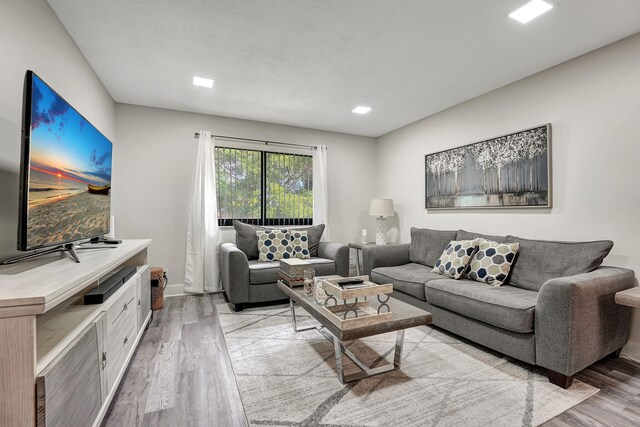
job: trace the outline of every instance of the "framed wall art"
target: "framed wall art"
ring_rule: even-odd
[[[425,155],[426,196],[426,209],[502,208],[550,208],[552,204],[551,163],[551,125],[547,124],[529,129],[452,149]]]

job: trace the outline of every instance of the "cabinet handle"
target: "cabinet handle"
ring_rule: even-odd
[[[128,308],[128,303],[125,303],[123,307],[123,311],[126,311]]]
[[[124,345],[126,345],[127,344],[129,340],[127,336],[124,340],[123,346]]]
[[[106,366],[107,362],[107,357],[106,352],[103,352],[102,355],[102,357],[101,366],[103,370]]]

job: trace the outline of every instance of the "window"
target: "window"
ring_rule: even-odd
[[[216,147],[215,152],[219,226],[231,226],[234,219],[258,225],[312,225],[313,209],[312,156],[220,147]]]

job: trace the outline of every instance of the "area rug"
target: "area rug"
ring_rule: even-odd
[[[549,383],[543,371],[461,339],[434,327],[420,327],[406,330],[403,356],[401,369],[345,385],[339,382],[336,371],[333,345],[316,329],[297,333],[293,331],[288,306],[248,309],[238,313],[231,312],[226,304],[217,304],[218,310],[247,417],[253,426],[456,426],[473,425],[528,426],[541,424],[597,393],[598,389],[576,380],[570,389],[564,390]],[[349,343],[352,351],[372,366],[391,363],[395,332]],[[296,311],[305,326],[316,322],[302,308]],[[357,367],[344,356],[346,374],[359,371]]]

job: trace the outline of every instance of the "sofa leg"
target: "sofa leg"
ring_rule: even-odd
[[[235,312],[239,312],[244,310],[244,304],[234,304],[230,303],[231,309]]]
[[[617,359],[620,355],[621,354],[622,348],[620,348],[616,350],[608,355],[609,358],[613,359]]]
[[[572,384],[574,376],[569,376],[547,369],[547,374],[548,378],[551,383],[564,389],[569,388]]]

